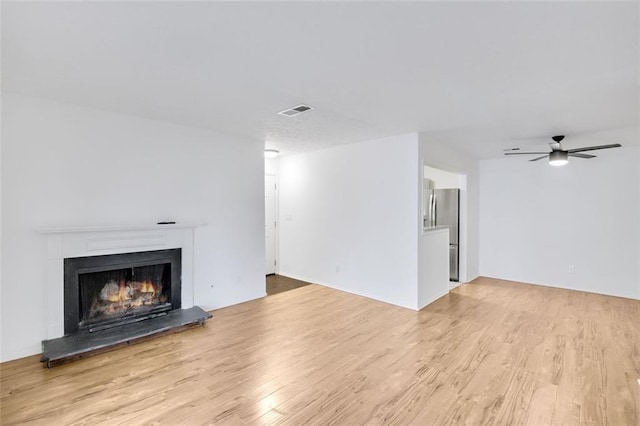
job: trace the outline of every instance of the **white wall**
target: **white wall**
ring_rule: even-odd
[[[420,174],[417,167],[417,135],[413,134],[341,146],[325,150],[285,157],[279,160],[280,202],[280,274],[302,279],[390,303],[415,309],[417,298],[417,247],[418,225],[415,213],[419,208]]]
[[[460,175],[448,172],[434,168],[426,166],[424,166],[424,177],[433,181],[434,184],[433,189],[442,189],[457,188],[461,188]]]
[[[266,158],[264,159],[265,167],[265,174],[268,175],[272,175],[276,176],[278,175],[279,163],[279,158]]]
[[[242,140],[202,130],[24,97],[4,94],[2,109],[2,295],[2,360],[40,353],[40,342],[44,335],[44,237],[36,231],[40,227],[153,223],[162,220],[206,222],[208,226],[196,229],[195,238],[195,303],[206,308],[220,307],[263,296],[265,292],[264,269],[264,174],[263,141]]]
[[[419,158],[415,161],[419,162],[419,168],[425,174],[425,170],[436,169],[459,175],[460,199],[460,249],[459,253],[460,259],[460,282],[468,282],[479,276],[479,205],[478,201],[479,193],[479,162],[475,159],[453,150],[444,142],[432,138],[427,134],[419,133]],[[423,259],[423,239],[421,239],[420,258]],[[418,215],[420,225],[422,220],[422,212],[419,208]],[[426,267],[422,261],[420,267]]]
[[[449,292],[450,285],[449,284],[450,271],[449,264],[449,228],[425,231],[420,237],[419,244],[419,249],[417,295],[417,308],[421,309]]]
[[[599,157],[590,160],[572,159],[565,167],[552,167],[544,162],[530,163],[523,159],[510,158],[482,161],[480,166],[481,274],[485,276],[632,298],[640,298],[640,272],[638,267],[640,258],[640,148],[623,148],[594,153]],[[570,266],[574,266],[575,272],[569,273]]]

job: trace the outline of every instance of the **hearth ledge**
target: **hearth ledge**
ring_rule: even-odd
[[[190,326],[203,325],[206,320],[212,318],[212,314],[199,307],[195,306],[188,309],[179,309],[168,312],[166,315],[94,333],[84,330],[59,338],[42,341],[42,356],[40,360],[48,367],[117,348],[123,345],[134,343],[146,338],[157,336],[174,331],[179,331]]]

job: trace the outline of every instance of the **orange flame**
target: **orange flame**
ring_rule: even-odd
[[[152,282],[148,280],[147,280],[143,282],[140,291],[143,293],[155,293],[156,291],[154,287]]]
[[[119,282],[119,288],[117,293],[113,293],[109,295],[108,300],[111,302],[122,302],[126,300],[130,300],[132,298],[130,292],[130,288],[126,286],[124,279]]]

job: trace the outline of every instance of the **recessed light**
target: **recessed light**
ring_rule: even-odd
[[[274,149],[265,149],[264,152],[264,157],[267,158],[274,158],[278,156],[279,155],[279,151]]]

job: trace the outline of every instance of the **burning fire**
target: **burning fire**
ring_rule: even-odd
[[[154,293],[157,291],[156,290],[152,282],[148,280],[141,283],[142,284],[139,290],[140,292],[145,293]]]
[[[112,291],[108,294],[107,299],[110,302],[117,302],[126,300],[131,299],[131,290],[126,284],[124,280],[120,280],[117,291]]]
[[[90,318],[96,315],[105,314],[112,315],[127,311],[133,308],[148,306],[152,306],[157,304],[166,302],[166,298],[161,293],[161,285],[154,284],[151,280],[139,281],[129,281],[122,279],[117,282],[111,281],[104,285],[99,294],[94,300],[92,304]]]
[[[101,299],[110,302],[123,302],[132,299],[132,290],[130,286],[128,286],[125,280],[120,280],[118,284],[114,282],[110,282],[102,288],[101,295]]]

